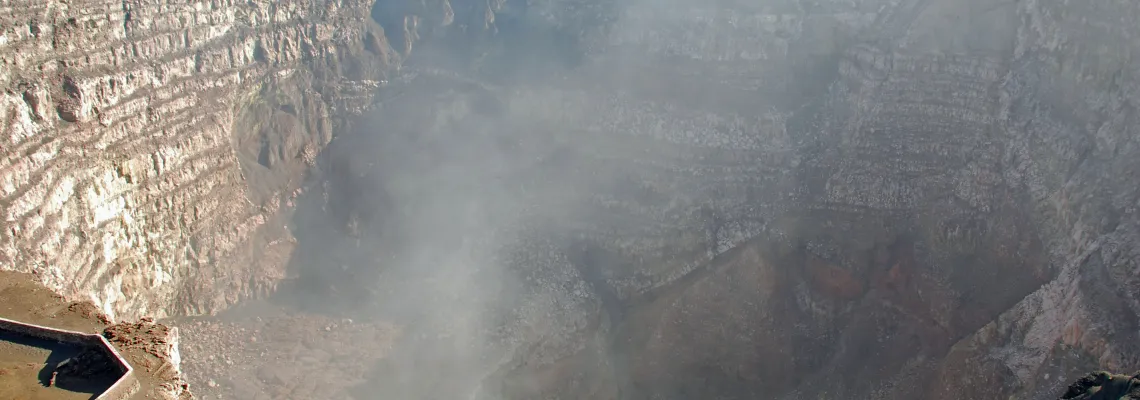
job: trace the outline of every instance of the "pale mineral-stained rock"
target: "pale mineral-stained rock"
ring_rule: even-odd
[[[382,32],[367,18],[370,1],[141,1],[9,1],[0,6],[3,124],[0,182],[4,232],[0,236],[0,269],[33,272],[49,287],[72,298],[92,300],[114,319],[213,312],[240,299],[270,291],[281,277],[292,239],[281,224],[279,204],[288,202],[314,152],[330,140],[334,121],[361,111],[383,70],[399,61],[388,57]],[[364,52],[362,35],[373,39],[373,53]],[[354,75],[341,71],[350,65],[360,71]]]

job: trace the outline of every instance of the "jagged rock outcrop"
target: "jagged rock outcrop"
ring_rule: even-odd
[[[1069,386],[1065,393],[1061,396],[1061,400],[1076,399],[1088,400],[1107,399],[1117,399],[1130,400],[1140,398],[1140,374],[1132,375],[1111,374],[1107,372],[1101,371],[1087,375]]]
[[[183,380],[182,359],[179,347],[181,339],[179,330],[163,324],[159,324],[149,318],[144,318],[137,322],[115,324],[104,329],[103,336],[131,361],[136,369],[140,369],[143,383],[144,397],[158,399],[185,400],[193,398],[188,383]]]
[[[385,71],[399,63],[379,27],[368,18],[371,1],[331,1],[92,1],[9,1],[0,6],[3,102],[3,151],[0,160],[0,203],[4,228],[0,236],[0,268],[35,273],[48,287],[72,297],[93,301],[113,318],[212,312],[251,295],[268,293],[282,277],[293,241],[281,215],[300,184],[303,170],[327,142],[338,119],[358,113],[368,104]]]

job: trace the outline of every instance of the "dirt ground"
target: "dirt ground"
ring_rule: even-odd
[[[197,398],[255,400],[280,399],[354,399],[353,388],[363,383],[370,368],[389,352],[400,332],[395,326],[376,323],[367,323],[289,310],[263,302],[253,301],[213,318],[186,318],[164,322],[178,327],[182,333],[182,350],[184,370]]]
[[[170,328],[149,320],[111,325],[109,319],[90,302],[69,302],[42,286],[29,274],[0,271],[0,317],[52,327],[96,334],[101,333],[115,346],[134,368],[141,385],[134,399],[190,399],[190,391],[171,361]],[[66,399],[74,397],[40,397],[43,388],[38,377],[49,352],[43,349],[41,355],[29,347],[17,352],[15,346],[6,351],[0,346],[0,363],[10,362],[4,365],[14,382],[0,381],[0,399]],[[90,393],[77,398],[92,398]],[[16,397],[6,397],[10,391]],[[29,364],[37,360],[38,366]]]
[[[96,391],[65,390],[57,386],[45,386],[41,384],[41,375],[50,358],[65,358],[78,352],[74,349],[62,348],[48,344],[38,343],[13,335],[0,335],[0,400],[18,399],[53,400],[90,399]],[[95,389],[100,391],[113,382],[104,382],[103,388]]]
[[[92,304],[84,302],[71,303],[41,285],[29,274],[0,271],[0,316],[10,319],[82,332],[100,333],[110,322]]]

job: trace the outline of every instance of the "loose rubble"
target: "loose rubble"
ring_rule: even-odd
[[[197,398],[254,400],[267,399],[351,399],[350,389],[364,381],[365,372],[389,351],[400,330],[388,324],[360,323],[320,315],[280,312],[270,316],[227,319],[201,318],[180,320],[173,323],[183,332],[182,351],[186,358],[184,369]]]

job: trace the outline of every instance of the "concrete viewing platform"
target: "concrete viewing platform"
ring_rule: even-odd
[[[0,318],[0,399],[38,399],[51,400],[62,399],[119,400],[130,398],[140,387],[132,368],[123,356],[102,335],[59,329]]]

